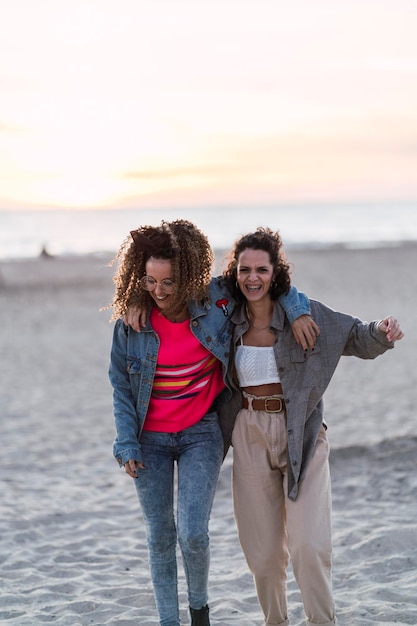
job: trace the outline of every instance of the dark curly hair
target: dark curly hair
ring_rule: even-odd
[[[171,222],[164,221],[158,226],[141,226],[124,240],[115,258],[111,261],[111,265],[118,261],[119,267],[113,279],[115,286],[115,293],[112,303],[107,308],[114,307],[111,320],[115,320],[126,312],[129,306],[134,304],[148,311],[154,302],[150,294],[140,286],[140,280],[146,273],[146,263],[150,257],[170,260],[172,264],[172,278],[176,286],[175,297],[171,305],[164,310],[164,315],[178,315],[191,300],[201,301],[207,297],[214,256],[207,238],[193,223],[185,220],[176,220]]]
[[[256,231],[245,235],[236,241],[232,250],[228,256],[229,261],[227,266],[223,273],[223,277],[228,288],[237,302],[244,302],[245,298],[239,288],[237,282],[237,269],[239,256],[245,249],[262,250],[268,253],[270,261],[273,267],[274,280],[271,285],[270,294],[273,300],[277,299],[280,295],[288,293],[291,285],[290,276],[290,266],[282,250],[283,246],[279,231],[275,232],[268,228],[258,227]]]

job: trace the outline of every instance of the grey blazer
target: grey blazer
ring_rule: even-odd
[[[378,328],[378,321],[364,322],[357,318],[334,310],[317,301],[310,300],[312,317],[320,328],[320,334],[313,349],[304,350],[295,340],[290,325],[280,304],[276,301],[271,324],[271,328],[278,338],[273,349],[281,382],[286,406],[288,445],[288,496],[292,501],[297,499],[299,482],[302,481],[314,450],[318,434],[324,421],[323,395],[330,382],[341,356],[354,356],[364,359],[373,359],[394,346]],[[233,350],[248,327],[245,306],[241,305],[235,309],[231,319],[234,324]],[[236,412],[232,410],[228,428],[230,441]]]

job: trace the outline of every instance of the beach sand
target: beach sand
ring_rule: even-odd
[[[109,311],[98,312],[112,298],[112,270],[102,257],[42,259],[0,263],[0,412],[1,422],[0,573],[0,624],[28,626],[47,624],[75,626],[115,624],[119,626],[158,625],[148,570],[144,527],[132,483],[112,458],[113,425],[111,391],[107,371],[112,330]],[[368,250],[288,250],[288,256],[294,267],[293,280],[299,289],[333,307],[371,321],[393,313],[400,321],[407,336],[393,350],[372,362],[349,358],[343,359],[325,397],[331,447],[334,542],[333,575],[338,621],[340,626],[406,624],[417,624],[417,371],[414,351],[417,346],[416,302],[417,286],[417,249],[416,245]],[[263,622],[252,580],[238,544],[232,508],[230,481],[232,453],[228,454],[221,473],[211,521],[212,562],[210,592],[211,621],[213,625],[260,626]],[[305,624],[300,595],[290,570],[288,586],[289,614],[292,626]],[[183,624],[189,624],[184,578],[180,568],[180,594]]]

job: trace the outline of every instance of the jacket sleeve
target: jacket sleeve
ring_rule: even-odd
[[[291,286],[288,294],[284,294],[279,297],[279,302],[283,308],[291,325],[298,318],[303,315],[311,315],[310,301],[306,294],[299,292],[295,286]]]
[[[394,347],[394,343],[388,341],[385,334],[378,329],[378,321],[366,322],[348,314],[336,311],[319,302],[312,300],[311,303],[313,315],[321,330],[319,341],[327,351],[328,358],[344,356],[354,356],[363,359],[373,359]]]
[[[109,374],[110,381],[113,388],[113,408],[116,431],[116,437],[113,444],[113,454],[121,467],[129,460],[133,459],[141,463],[143,462],[140,445],[138,440],[140,432],[140,426],[130,382],[127,359],[128,330],[121,319],[116,322],[114,330],[111,352]]]
[[[344,356],[356,356],[363,359],[373,359],[394,347],[394,343],[387,340],[385,334],[378,329],[378,321],[373,321],[369,323],[354,318],[354,323],[349,334],[343,353]]]

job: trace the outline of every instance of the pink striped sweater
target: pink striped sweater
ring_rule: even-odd
[[[171,322],[154,307],[151,312],[150,320],[153,328],[161,340],[151,398],[143,430],[162,432],[178,432],[196,423],[205,415],[224,386],[221,364],[192,334],[188,320],[178,323]]]

